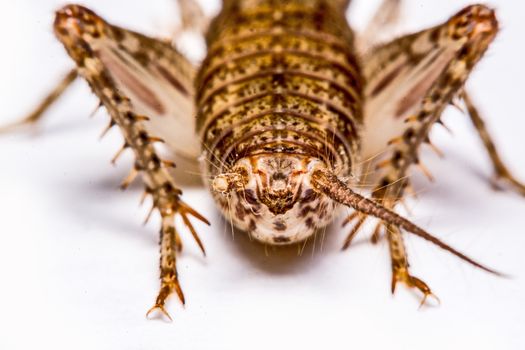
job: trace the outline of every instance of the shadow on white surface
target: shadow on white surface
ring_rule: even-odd
[[[435,142],[446,152],[443,161],[425,152],[424,158],[437,179],[431,185],[421,175],[414,178],[420,197],[409,201],[413,220],[452,245],[487,264],[516,277],[507,280],[484,274],[417,238],[407,235],[407,247],[414,274],[428,282],[444,303],[438,308],[417,309],[419,299],[400,285],[394,298],[390,294],[390,268],[386,244],[369,245],[367,235],[361,235],[347,252],[339,251],[347,231],[336,223],[328,229],[322,244],[310,242],[299,257],[296,248],[266,248],[239,232],[232,234],[197,177],[186,165],[179,164],[177,178],[183,185],[186,201],[212,220],[212,227],[195,224],[209,254],[204,259],[188,233],[183,230],[185,249],[179,260],[179,271],[188,302],[183,309],[174,297],[167,306],[175,321],[171,324],[146,320],[144,316],[153,301],[158,287],[158,219],[155,215],[147,226],[141,226],[149,207],[138,207],[142,189],[139,183],[122,193],[117,186],[130,167],[130,158],[124,156],[114,169],[108,162],[123,142],[116,131],[100,142],[96,140],[107,122],[104,111],[91,120],[86,119],[97,103],[85,85],[79,83],[51,112],[34,138],[29,131],[0,137],[0,163],[2,167],[0,186],[0,275],[3,281],[0,290],[0,349],[52,348],[61,349],[260,349],[278,348],[327,349],[365,348],[376,349],[525,349],[525,282],[523,278],[525,235],[521,218],[525,210],[525,200],[514,194],[492,191],[486,181],[490,174],[488,159],[465,118],[456,113],[445,119],[454,132],[453,138],[436,131]],[[6,40],[0,60],[2,120],[23,114],[71,64],[55,41],[49,28],[53,12],[63,1],[32,1],[0,2],[0,36]],[[516,82],[525,81],[522,14],[525,8],[521,2],[491,1],[498,9],[504,31],[469,82],[505,159],[523,180],[525,172],[522,107],[523,91]],[[120,0],[106,1],[88,0],[84,3],[114,21],[151,33],[174,17],[172,1],[136,3]],[[407,26],[413,29],[440,22],[469,1],[407,1]],[[360,24],[376,2],[357,1],[350,14]]]

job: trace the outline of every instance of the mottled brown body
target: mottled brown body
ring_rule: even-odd
[[[254,164],[261,155],[294,157],[304,159],[318,159],[342,176],[349,176],[359,154],[359,132],[362,122],[362,80],[354,49],[354,36],[338,3],[322,0],[298,1],[255,1],[229,2],[212,24],[207,37],[209,47],[208,54],[199,71],[196,81],[197,131],[203,140],[206,174],[214,177],[230,170],[241,159],[248,159]],[[312,198],[306,183],[299,194],[290,193],[290,197],[298,196],[299,207],[294,208],[294,200],[285,196],[273,203],[264,200],[264,186],[255,185],[253,191],[244,189],[238,198],[226,198],[220,195],[215,196],[225,214],[233,218],[236,225],[261,241],[274,244],[289,244],[304,240],[318,228],[328,224],[335,213],[331,204]],[[264,233],[258,232],[265,220],[274,222]],[[270,209],[268,215],[261,213],[260,202]]]
[[[209,52],[201,67],[196,81],[197,91],[197,131],[202,137],[208,159],[219,168],[208,165],[209,172],[215,176],[241,158],[263,153],[279,153],[284,152],[315,157],[338,169],[341,175],[349,175],[357,150],[359,139],[358,133],[362,118],[362,81],[353,46],[353,34],[342,12],[329,1],[267,1],[232,2],[225,8],[212,25],[208,38]]]
[[[224,0],[221,13],[210,23],[194,0],[179,0],[184,26],[201,31],[210,24],[206,36],[209,52],[200,67],[195,67],[167,41],[151,38],[111,25],[83,6],[69,5],[57,11],[54,30],[76,66],[34,112],[20,123],[34,123],[78,75],[84,78],[112,117],[109,127],[118,126],[124,138],[124,145],[115,158],[128,148],[135,154],[134,166],[121,187],[126,188],[140,173],[145,187],[145,197],[150,196],[162,220],[160,235],[160,289],[153,310],[165,311],[166,299],[175,292],[184,303],[176,266],[176,256],[182,249],[182,241],[174,223],[175,216],[179,215],[203,252],[204,247],[189,219],[193,217],[207,223],[206,219],[181,200],[182,193],[170,172],[175,163],[161,157],[156,145],[163,142],[170,151],[187,158],[202,160],[204,178],[220,208],[235,226],[262,242],[275,245],[290,244],[304,241],[335,218],[336,208],[343,205],[355,210],[344,222],[354,224],[343,246],[347,248],[368,218],[379,219],[371,239],[374,243],[386,235],[391,257],[393,292],[398,281],[419,289],[426,299],[433,292],[424,282],[410,273],[402,231],[421,237],[477,267],[493,273],[498,273],[466,256],[395,212],[395,206],[404,197],[410,181],[410,170],[416,164],[425,172],[418,155],[422,143],[430,144],[429,130],[439,122],[444,108],[461,98],[493,162],[497,181],[525,195],[525,186],[513,177],[501,160],[478,111],[464,88],[467,78],[499,31],[494,11],[482,4],[467,7],[440,25],[371,48],[375,30],[389,26],[396,17],[381,12],[398,13],[400,0],[386,0],[367,30],[356,39],[344,16],[349,0]],[[354,188],[370,190],[370,198],[354,192]]]

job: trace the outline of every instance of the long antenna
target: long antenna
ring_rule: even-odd
[[[378,203],[363,196],[355,192],[350,188],[334,174],[324,169],[318,169],[313,172],[311,179],[314,189],[326,195],[337,202],[350,207],[364,214],[373,216],[390,224],[422,238],[447,251],[476,267],[488,272],[500,276],[504,276],[501,273],[485,266],[453,248],[405,218],[399,215]]]

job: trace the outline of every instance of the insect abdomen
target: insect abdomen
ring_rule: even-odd
[[[263,153],[295,153],[316,157],[344,172],[350,171],[351,160],[358,142],[357,132],[361,119],[361,86],[359,70],[352,48],[353,35],[342,14],[338,14],[327,1],[227,1],[225,7],[212,26],[208,36],[209,51],[198,76],[197,85],[198,130],[203,139],[209,161],[218,167],[208,169],[214,175],[218,169],[230,166],[241,158]]]

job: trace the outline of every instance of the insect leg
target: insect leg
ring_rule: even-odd
[[[72,69],[58,84],[42,101],[30,114],[20,120],[10,124],[0,127],[0,133],[8,132],[12,131],[17,128],[22,126],[34,124],[40,120],[48,109],[49,109],[76,79],[78,74],[76,69]]]
[[[365,131],[363,135],[363,159],[373,159],[365,166],[370,166],[374,169],[373,188],[373,197],[379,203],[387,208],[392,209],[402,199],[409,184],[409,169],[414,165],[428,173],[419,160],[418,151],[421,144],[430,143],[428,135],[433,124],[439,123],[442,112],[461,91],[471,71],[483,55],[498,31],[498,26],[494,11],[482,5],[475,5],[463,9],[444,24],[415,34],[408,35],[374,49],[365,57],[363,70],[367,83],[365,90]],[[404,255],[404,249],[399,249],[402,245],[402,237],[393,230],[388,230],[388,237],[392,254],[393,278],[410,286],[419,288],[427,295],[422,284],[416,284],[411,281],[407,266],[399,256]]]
[[[410,274],[408,258],[401,231],[397,227],[390,225],[386,225],[386,236],[388,241],[391,260],[392,275],[391,290],[392,294],[394,294],[398,282],[404,283],[407,287],[418,289],[423,295],[420,305],[424,305],[428,297],[432,297],[439,302],[439,298],[433,294],[429,286],[422,280]]]
[[[406,177],[411,166],[420,164],[418,153],[419,146],[424,143],[429,143],[428,134],[433,125],[440,122],[440,117],[443,111],[460,92],[471,71],[484,53],[497,32],[498,25],[493,11],[481,5],[474,5],[463,10],[443,25],[422,32],[398,39],[371,52],[368,62],[364,69],[369,82],[365,92],[365,132],[363,136],[364,159],[378,155],[374,160],[377,179],[374,196],[378,199],[394,205],[403,194],[408,182]]]
[[[186,140],[195,141],[190,127],[180,122],[192,117],[192,66],[167,43],[150,38],[110,25],[90,10],[76,5],[68,5],[56,13],[55,33],[77,65],[79,74],[86,80],[107,110],[111,118],[110,126],[117,125],[125,140],[124,148],[130,148],[135,156],[135,166],[121,187],[125,188],[141,173],[147,195],[151,195],[154,209],[158,210],[162,218],[161,237],[161,286],[154,308],[165,313],[164,306],[166,300],[174,291],[184,303],[175,264],[175,249],[181,246],[174,225],[174,216],[179,214],[203,251],[202,245],[189,219],[190,215],[208,224],[207,220],[187,205],[181,199],[181,191],[176,185],[169,171],[174,164],[161,158],[154,144],[165,142],[181,149],[192,144]]]
[[[476,63],[482,56],[497,33],[498,27],[494,12],[485,6],[477,5],[465,8],[442,25],[397,39],[374,49],[365,57],[363,70],[367,83],[365,90],[365,129],[363,135],[363,159],[371,159],[364,167],[373,169],[373,196],[384,205],[392,209],[402,197],[409,184],[409,168],[414,165],[427,172],[419,160],[418,154],[419,146],[424,143],[431,144],[427,134],[435,123],[439,123],[442,112],[461,91],[465,82]]]
[[[353,191],[347,183],[331,171],[321,166],[312,172],[310,179],[314,189],[319,193],[325,195],[336,202],[352,208],[361,214],[374,217],[384,222],[387,229],[392,262],[393,275],[392,289],[394,290],[397,282],[402,280],[407,286],[417,288],[423,292],[424,296],[423,303],[432,293],[426,284],[419,279],[410,275],[408,269],[408,261],[401,234],[400,229],[420,237],[447,251],[468,263],[487,272],[502,276],[500,273],[478,262],[457,250],[426,231],[409,220],[390,209],[386,206],[372,199],[367,198]]]
[[[517,180],[508,169],[501,159],[494,143],[478,110],[475,106],[470,96],[464,91],[461,96],[466,106],[467,110],[472,122],[478,133],[486,149],[494,167],[494,185],[497,186],[502,185],[520,193],[525,196],[525,184]]]
[[[176,230],[172,223],[174,219],[174,215],[168,215],[163,218],[162,227],[160,233],[160,271],[161,287],[160,289],[154,305],[146,314],[148,316],[156,310],[160,310],[169,320],[173,320],[167,311],[166,312],[165,305],[166,300],[174,291],[184,305],[185,302],[185,298],[178,280],[178,274],[176,266],[176,256],[181,246],[177,244],[180,239]]]

